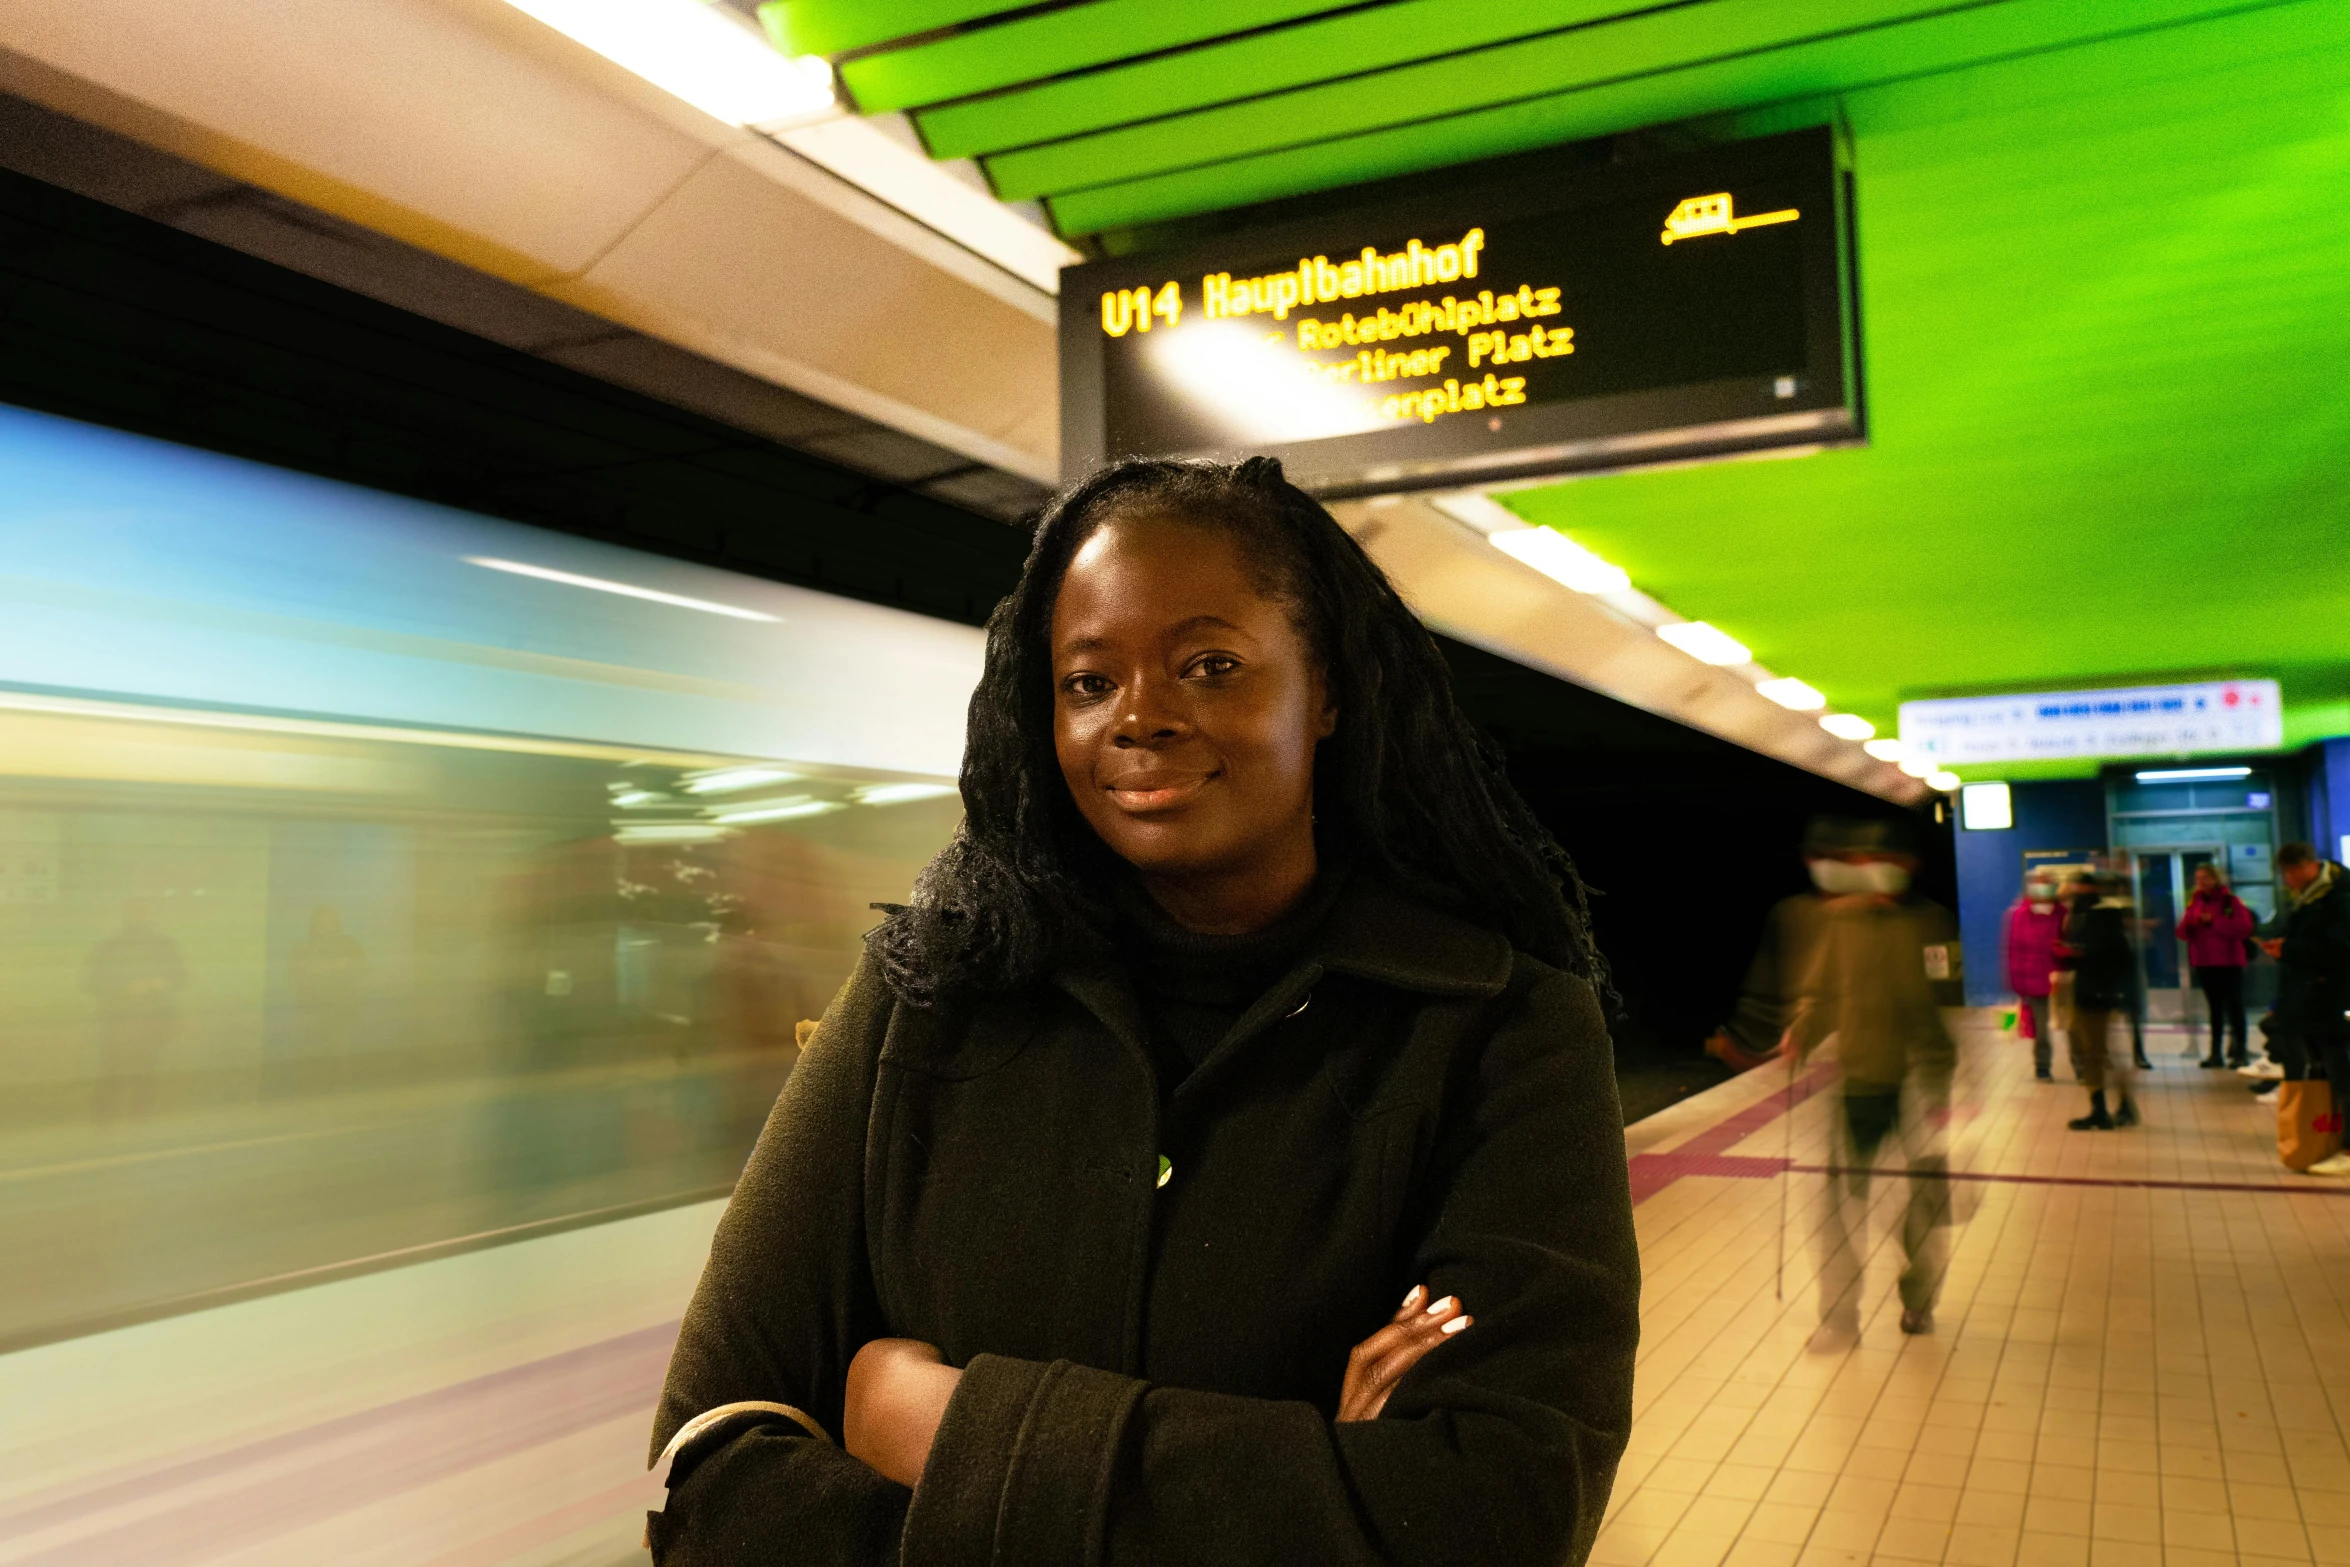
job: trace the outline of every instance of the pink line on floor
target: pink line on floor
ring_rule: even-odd
[[[2093,1177],[1994,1172],[1948,1171],[1923,1173],[1923,1177],[1990,1183],[2107,1188],[2300,1194],[2327,1197],[2350,1196],[2350,1186],[2297,1185],[2280,1182],[2229,1182],[2147,1177]],[[1796,1173],[1846,1173],[1845,1167],[1804,1164],[1787,1166]],[[1896,1176],[1910,1172],[1894,1169],[1876,1169],[1873,1173]]]
[[[1793,1107],[1823,1089],[1836,1076],[1833,1065],[1822,1063],[1668,1152],[1635,1154],[1628,1160],[1632,1200],[1636,1205],[1684,1176],[1725,1176],[1743,1178],[1765,1178],[1779,1174],[1787,1168],[1786,1159],[1728,1155],[1725,1151],[1787,1113]],[[1767,1065],[1754,1070],[1778,1072],[1785,1069]]]

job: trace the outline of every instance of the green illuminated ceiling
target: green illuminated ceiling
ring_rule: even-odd
[[[1758,131],[1842,114],[1853,135],[1871,440],[1867,449],[1584,480],[1506,498],[1627,568],[1638,586],[1685,615],[1708,619],[1887,730],[1903,696],[2230,673],[2277,675],[2286,683],[2290,740],[2350,732],[2350,66],[2350,4],[2342,0],[2007,0],[1930,7],[1917,0],[1700,0],[1635,9],[1621,0],[1401,0],[1338,9],[1296,0],[1101,0],[1007,10],[986,0],[778,0],[766,14],[788,48],[828,52],[864,108],[907,110],[937,156],[975,156],[1005,197],[1042,199],[1063,231],[1122,243],[1120,229],[1681,118]]]

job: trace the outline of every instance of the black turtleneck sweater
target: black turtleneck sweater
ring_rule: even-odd
[[[1119,891],[1117,940],[1153,1049],[1162,1103],[1221,1042],[1252,1004],[1293,968],[1325,924],[1347,880],[1342,869],[1327,865],[1301,900],[1267,927],[1237,936],[1193,933],[1174,921],[1136,880],[1128,879]]]

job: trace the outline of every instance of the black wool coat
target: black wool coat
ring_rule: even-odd
[[[653,1438],[656,1454],[690,1421],[724,1405],[757,1404],[681,1446],[649,1534],[661,1567],[1321,1567],[1420,1562],[1489,1567],[1580,1562],[1590,1548],[1629,1429],[1639,1278],[1610,1045],[1590,985],[1518,952],[1496,935],[1357,877],[1299,963],[1246,1013],[1162,1108],[1143,1022],[1116,969],[1074,967],[1015,997],[925,1011],[898,1002],[868,960],[829,1010],[778,1102],[723,1219],[675,1350]],[[964,1372],[917,1488],[908,1492],[837,1447],[848,1361],[862,1344],[887,1335],[927,1340]],[[1475,1321],[1413,1368],[1375,1421],[1333,1421],[1348,1355],[1419,1284],[1460,1298]]]
[[[2350,874],[2337,864],[2318,896],[2290,905],[2282,924],[2281,974],[2275,1011],[2279,1023],[2312,1039],[2338,1037],[2350,1031],[2344,1015],[2350,1007]]]

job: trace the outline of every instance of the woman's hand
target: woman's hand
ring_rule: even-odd
[[[922,1475],[939,1424],[959,1382],[961,1371],[946,1365],[937,1347],[911,1339],[889,1338],[868,1342],[855,1354],[847,1373],[842,1442],[847,1451],[887,1478],[912,1488]]]
[[[1473,1319],[1464,1312],[1457,1297],[1448,1296],[1425,1307],[1426,1288],[1415,1285],[1390,1323],[1356,1346],[1349,1357],[1336,1418],[1342,1422],[1372,1420],[1380,1414],[1395,1384],[1444,1338],[1469,1328]]]

